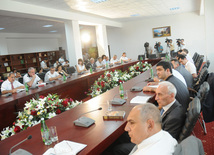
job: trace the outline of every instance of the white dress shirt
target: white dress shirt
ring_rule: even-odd
[[[115,60],[112,58],[111,57],[110,63],[114,64],[120,60],[116,59]]]
[[[187,62],[185,65],[186,70],[190,72],[190,74],[195,74],[193,73],[197,74],[195,65],[192,63],[188,61]]]
[[[39,64],[42,66],[40,67],[44,69],[47,68],[47,64],[43,61]]]
[[[184,78],[177,70],[173,69],[172,68],[172,72],[173,76],[174,76],[180,80],[181,82],[182,80],[182,84],[183,82],[186,87],[187,87],[187,86],[186,82]]]
[[[186,56],[186,59],[190,62],[194,64],[194,62],[192,58],[188,53]]]
[[[12,86],[10,81],[8,79],[2,83],[1,87],[1,91],[10,90],[12,90]],[[13,87],[16,88],[21,86],[25,86],[18,81],[16,79],[13,83]]]
[[[124,61],[128,61],[128,58],[127,57],[123,57],[123,55],[120,59],[120,61],[123,60]]]
[[[30,82],[32,80],[32,76],[31,78],[28,74],[29,73],[25,74],[23,78],[23,82],[24,84]],[[36,87],[36,84],[41,80],[39,76],[38,78],[38,75],[34,74],[36,75],[36,79],[35,77],[33,84],[32,83],[32,87]]]
[[[65,61],[64,60],[63,58],[59,58],[58,62],[59,61],[61,64]]]
[[[101,63],[98,61],[96,61],[96,66],[99,67],[103,66],[102,61]]]
[[[172,155],[174,152],[176,144],[177,146],[177,141],[167,132],[162,130],[152,136],[144,140],[138,145],[137,146],[137,150],[135,151],[131,151],[130,155]]]
[[[167,105],[161,108],[165,109],[164,110],[163,115],[162,113],[161,118],[167,110],[175,103],[176,99],[174,101]]]
[[[52,75],[50,71],[48,71],[45,75],[45,82],[49,82],[49,79],[52,78],[59,76],[59,73],[55,71]]]

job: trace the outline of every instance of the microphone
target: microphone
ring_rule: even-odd
[[[114,105],[122,105],[127,101],[124,99],[119,98],[115,98],[115,97],[120,94],[116,94],[116,96],[115,94],[112,100],[111,99],[111,104]]]
[[[136,87],[136,85],[142,82],[144,82],[144,80],[142,81],[140,81],[134,84],[134,86],[129,90],[132,92],[139,92],[143,90],[143,88],[141,87]]]
[[[13,155],[17,154],[28,155],[32,155],[32,154],[25,150],[21,149],[16,150],[16,151],[11,154],[13,148],[14,148],[27,140],[31,139],[32,137],[30,134],[27,138],[18,143],[12,147],[11,148],[9,151],[9,155],[11,155],[15,154]]]
[[[93,112],[98,110],[102,110],[102,107],[99,108],[94,110],[93,110],[83,113],[80,115],[79,115],[78,119],[74,121],[74,125],[84,127],[88,127],[95,123],[95,120],[92,119],[87,117],[83,117],[84,114],[85,116],[85,114]]]

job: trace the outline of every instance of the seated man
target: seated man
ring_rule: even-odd
[[[64,61],[66,62],[63,62],[62,66],[65,67],[69,67],[69,61],[67,60]],[[56,68],[56,67],[55,66],[55,68]]]
[[[185,48],[183,49],[182,50],[181,54],[186,56],[187,60],[194,64],[194,62],[192,58],[189,54],[189,51]]]
[[[48,60],[49,59],[45,58],[44,59],[40,64],[41,68],[46,69],[48,69],[47,64]]]
[[[158,103],[159,107],[162,107],[161,111],[162,123],[162,129],[170,133],[170,134],[173,138],[178,139],[185,121],[185,112],[180,104],[175,98],[177,91],[173,84],[167,81],[162,81],[164,82],[160,82],[158,87],[156,91],[156,95],[155,99]]]
[[[117,59],[117,55],[114,55],[112,59],[111,57],[110,63],[114,65],[115,64],[117,64],[121,62]]]
[[[91,58],[89,63],[87,63],[86,68],[88,71],[91,67],[93,70],[96,70],[96,64],[94,60],[94,58]]]
[[[98,68],[99,68],[103,67],[102,60],[101,56],[100,58],[99,56],[96,62],[97,69]]]
[[[122,59],[123,62],[127,62],[131,60],[131,58],[130,60],[127,56],[126,58],[126,53],[124,52],[121,57],[120,59],[120,63]]]
[[[179,55],[178,57],[178,61],[185,66],[185,69],[194,77],[192,78],[196,78],[197,77],[197,73],[195,65],[187,60],[186,56],[182,55]]]
[[[156,66],[156,68],[157,74],[159,79],[163,79],[162,80],[171,82],[175,87],[177,91],[176,97],[175,97],[177,101],[181,104],[185,111],[186,111],[189,104],[189,92],[187,88],[179,79],[172,75],[172,71],[171,64],[168,62],[164,61],[160,61]],[[153,87],[149,87],[149,85],[156,85],[159,83],[155,82],[150,82],[147,87],[146,85],[143,89],[143,91],[151,91],[155,92],[156,90],[157,89]]]
[[[184,65],[180,65],[179,61],[176,59],[172,59],[171,62],[175,70],[177,70],[184,78],[188,87],[191,88],[193,87],[193,76],[182,66]]]
[[[56,72],[54,67],[52,67],[51,66],[50,71],[48,71],[45,75],[45,82],[47,82],[57,80],[62,77],[58,72]]]
[[[136,145],[129,154],[132,155],[157,155],[155,154],[162,155],[169,155],[173,153],[174,151],[174,147],[176,146],[177,142],[168,132],[162,130],[161,127],[161,121],[160,112],[157,107],[149,103],[147,103],[147,104],[135,106],[128,115],[127,122],[125,129],[128,133],[131,139],[132,143],[136,144]]]
[[[1,88],[2,95],[3,94],[12,93],[16,93],[18,89],[23,89],[25,88],[24,85],[19,82],[20,81],[15,80],[15,76],[14,73],[9,73],[8,79],[2,83]]]
[[[28,69],[28,73],[24,75],[23,80],[24,85],[26,83],[27,83],[29,87],[37,87],[35,86],[39,83],[42,83],[43,81],[38,77],[39,76],[35,74],[35,68],[31,67]]]

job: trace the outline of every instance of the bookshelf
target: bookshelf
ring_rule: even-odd
[[[40,62],[44,60],[44,58],[47,58],[48,60],[48,66],[49,66],[49,62],[52,66],[54,64],[56,60],[58,60],[61,55],[64,55],[65,58],[65,50],[60,50],[58,51],[49,51],[30,53],[19,54],[5,55],[0,55],[0,73],[7,73],[11,72],[14,68],[17,69],[18,72],[23,73],[27,73],[28,68],[30,67],[34,67],[37,69],[39,66],[40,68]]]

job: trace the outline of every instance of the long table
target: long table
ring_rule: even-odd
[[[135,104],[130,104],[130,100],[135,96],[140,95],[149,95],[153,96],[154,94],[150,93],[138,92],[128,92],[129,97],[126,103],[122,106],[113,106],[113,110],[123,110],[127,113],[124,120],[118,121],[104,121],[102,117],[106,112],[108,107],[106,101],[112,99],[117,93],[119,96],[119,89],[120,88],[116,87],[103,94],[91,99],[83,104],[78,106],[55,117],[46,121],[48,126],[52,126],[53,125],[57,127],[58,137],[59,135],[59,141],[66,140],[74,141],[80,143],[87,144],[87,147],[78,154],[98,154],[102,152],[115,140],[123,133],[126,122],[127,115]],[[6,139],[0,142],[0,154],[7,154],[10,148],[11,147],[26,137],[30,134],[34,137],[33,138],[17,147],[25,149],[34,154],[43,154],[49,147],[53,147],[54,143],[50,146],[45,146],[41,140],[40,129],[40,124],[30,128]],[[73,121],[77,119],[79,115],[85,112],[99,108],[100,107],[104,108],[100,111],[96,111],[92,113],[85,115],[95,120],[95,124],[88,128],[85,128],[74,126]],[[149,78],[149,71],[147,71],[142,74],[134,78],[123,84],[125,90],[129,90],[133,85],[144,86],[146,85],[145,79]]]

